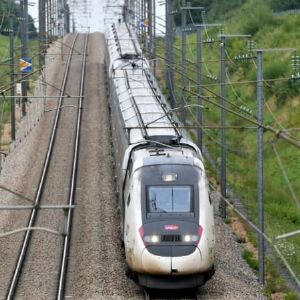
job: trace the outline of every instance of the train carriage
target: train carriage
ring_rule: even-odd
[[[121,221],[121,230],[124,243],[127,264],[141,285],[150,288],[167,289],[190,288],[202,285],[213,273],[215,237],[214,233],[213,208],[210,200],[206,176],[201,152],[185,133],[178,128],[178,122],[172,115],[171,110],[162,94],[136,39],[128,24],[120,22],[111,26],[106,32],[107,52],[107,60],[114,149],[115,153]]]

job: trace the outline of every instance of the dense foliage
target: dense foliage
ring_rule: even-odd
[[[295,9],[300,9],[300,0],[284,0],[286,1],[278,0],[271,0],[271,7],[276,11],[281,11]]]
[[[207,13],[207,17],[209,21],[223,20],[231,17],[235,14],[235,10],[242,6],[250,1],[244,0],[192,0],[187,2],[193,7],[204,7]],[[300,0],[289,0],[285,1],[279,0],[268,0],[264,1],[258,1],[257,3],[261,6],[268,10],[271,15],[273,11],[274,12],[279,12],[289,10],[300,9]],[[188,19],[188,23],[202,23],[202,16],[200,12],[196,10],[191,10],[187,17]],[[175,0],[175,7],[178,12],[182,4],[182,0]],[[181,17],[179,13],[175,17],[175,22],[178,27],[181,23]],[[256,20],[260,22],[259,15],[256,15]],[[258,8],[255,12],[256,14],[260,12]]]
[[[0,33],[4,35],[8,35],[9,21],[9,15],[15,16],[14,17],[14,33],[20,35],[20,14],[21,16],[19,1],[18,2],[9,0],[1,0],[0,5]],[[28,19],[28,28],[29,38],[33,38],[33,37],[37,36],[37,34],[32,17],[29,14]]]

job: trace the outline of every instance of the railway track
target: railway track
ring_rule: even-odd
[[[84,89],[85,71],[88,42],[88,35],[80,36],[77,34],[73,40],[65,67],[64,75],[55,111],[54,119],[47,150],[33,205],[28,220],[25,233],[12,275],[6,295],[6,299],[22,298],[26,293],[26,289],[31,289],[35,286],[30,287],[31,276],[42,277],[44,273],[51,277],[51,287],[48,291],[48,295],[52,298],[55,294],[56,299],[62,299],[64,295],[67,266],[67,258],[69,250],[72,222],[72,214],[74,206],[74,197],[76,189],[76,178],[80,133],[82,106],[84,94]],[[56,262],[44,263],[45,269],[33,275],[32,269],[32,264],[30,256],[37,260],[39,259],[37,254],[47,252],[47,245],[42,245],[47,239],[55,241],[57,249],[54,256],[52,252],[47,254]],[[53,193],[49,192],[54,190],[63,189],[67,192],[59,195],[59,205],[48,205],[47,210],[52,210],[51,224],[57,223],[60,230],[55,230],[43,227],[43,216],[44,212],[42,208],[45,201],[53,198]],[[75,92],[78,97],[77,99],[67,99],[65,94],[70,95],[69,89],[70,82],[74,85],[74,79],[76,75],[76,64],[72,65],[74,53],[78,51],[80,44],[83,44],[81,55],[81,64],[78,81],[79,88]],[[61,180],[64,186],[57,188],[53,180],[62,169],[66,169],[63,176],[67,180]],[[59,136],[67,133],[70,137],[68,145],[64,144],[64,139]],[[61,161],[60,162],[58,153],[63,147],[67,148]],[[54,238],[50,237],[49,232],[56,232],[60,235]],[[70,120],[64,121],[67,114],[73,114]],[[42,283],[45,285],[50,284],[47,279]],[[36,289],[36,296],[39,297],[39,291]],[[36,250],[40,246],[44,248],[41,250]],[[55,266],[56,270],[52,271],[52,266]],[[41,285],[41,278],[39,281],[38,285]],[[50,266],[47,271],[46,265]]]

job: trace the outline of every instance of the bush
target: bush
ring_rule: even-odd
[[[299,94],[299,85],[296,81],[294,84],[291,82],[287,82],[281,83],[283,82],[278,82],[274,84],[273,84],[269,92],[270,95],[275,95],[277,104],[280,108],[281,107],[286,104],[286,102]]]
[[[287,294],[286,292],[285,299],[286,300],[297,300],[298,298],[296,293],[294,292],[288,292]]]
[[[273,61],[269,62],[271,63],[265,64],[264,69],[264,78],[267,79],[276,79],[284,76],[288,69],[288,66],[285,61],[285,63],[280,62],[276,63]]]
[[[240,25],[241,23],[242,32],[247,34],[254,35],[263,27],[267,25],[273,25],[277,24],[277,21],[271,10],[269,5],[265,2],[257,0],[249,0],[240,10],[239,14],[237,17],[239,20]]]
[[[252,252],[248,251],[250,250],[244,249],[243,253],[243,257],[251,268],[257,271],[258,271],[259,265],[258,267],[258,262],[253,256]]]
[[[287,1],[277,0],[272,0],[271,2],[271,6],[274,11],[281,11],[295,9],[299,9],[300,7],[300,0],[291,0]]]

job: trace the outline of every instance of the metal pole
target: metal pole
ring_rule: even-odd
[[[147,17],[147,10],[146,6],[147,4],[147,0],[143,0],[143,17],[145,25],[144,28],[144,35],[143,33],[144,39],[144,51],[146,51],[148,47],[147,44],[148,43],[147,36],[147,21],[146,23]]]
[[[52,0],[48,0],[48,16],[49,20],[48,21],[49,26],[48,30],[49,42],[50,45],[52,42]]]
[[[73,15],[72,20],[72,30],[73,34],[74,34],[76,30],[75,29],[75,20]]]
[[[143,24],[143,25],[141,29],[141,33],[142,37],[141,36],[142,42],[143,52],[145,49],[145,39],[144,41],[145,35],[144,36],[145,31],[145,27],[144,24],[145,20],[144,11],[144,0],[141,0],[141,20]]]
[[[202,76],[202,26],[198,26],[197,29],[197,93],[198,97],[197,98],[197,102],[198,106],[197,107],[198,127],[197,133],[198,141],[198,146],[201,151],[202,151],[202,138],[203,132],[202,127],[203,123],[202,116],[202,100],[201,96],[202,90],[201,86]]]
[[[169,27],[169,31],[167,34],[169,35],[170,47],[169,51],[169,56],[170,74],[169,72],[170,78],[170,85],[171,91],[170,95],[173,108],[177,107],[176,99],[173,92],[174,90],[174,69],[173,71],[174,61],[173,49],[174,39],[174,33],[173,29],[174,25],[173,4],[173,0],[170,0],[169,9],[169,16],[170,14],[169,23],[170,21]]]
[[[153,12],[152,3],[153,0],[147,0],[148,4],[147,15],[148,13],[148,34],[149,38],[148,51],[151,61],[153,58],[153,23],[152,16]]]
[[[69,27],[69,7],[66,0],[64,0],[64,35],[70,32]]]
[[[22,56],[24,57],[28,57],[28,0],[23,0],[22,3],[23,8],[22,21],[22,28],[23,26],[22,33]],[[28,82],[27,80],[21,82],[22,86],[22,96],[24,96],[22,99],[22,116],[24,117],[26,114],[26,107],[27,97],[26,99],[28,86]]]
[[[10,55],[10,71],[11,91],[11,140],[15,142],[15,97],[14,99],[15,94],[15,90],[14,85],[15,87],[14,78],[14,21],[13,16],[9,16],[9,25]]]
[[[54,4],[56,0],[52,0],[51,3],[51,20],[52,36],[52,41],[53,41],[55,34],[55,4]]]
[[[133,0],[129,0],[129,7],[127,11],[128,11],[127,16],[127,20],[129,23],[133,22],[133,20],[132,13],[134,8],[133,7]]]
[[[56,28],[57,24],[56,13],[56,1],[58,0],[54,0],[53,3],[53,9],[52,7],[53,14],[53,18],[52,16],[53,20],[53,36],[56,36]]]
[[[135,29],[136,31],[137,29],[136,25],[137,27],[138,12],[137,0],[134,0],[134,4],[133,4],[134,6],[133,17]]]
[[[168,0],[166,1],[165,10],[165,23],[166,21],[165,28],[165,32],[166,50],[166,59],[167,57],[166,66],[166,81],[167,87],[169,91],[169,94],[171,94],[170,91],[170,80],[169,82],[170,64],[169,59],[170,53],[169,55],[170,49],[170,42],[168,33],[170,30],[170,13],[169,15],[170,7],[170,0]],[[172,103],[171,101],[171,105],[173,109]]]
[[[259,219],[258,223],[260,231],[258,238],[259,238],[259,283],[263,285],[264,283],[264,259],[265,253],[263,232],[264,234],[264,216],[263,193],[263,126],[262,128],[263,122],[263,51],[257,51],[257,120],[259,124],[257,135],[257,143],[258,159],[257,163],[258,173],[258,215]]]
[[[156,0],[153,0],[153,56],[154,60],[153,65],[153,71],[155,77],[156,75],[156,68],[157,64],[156,57]]]
[[[46,29],[47,43],[48,45],[51,41],[50,30],[49,31],[50,26],[49,19],[50,19],[49,16],[49,0],[45,0],[46,12],[45,11],[46,15]]]
[[[225,200],[226,196],[226,187],[227,183],[226,172],[226,133],[225,129],[226,123],[225,119],[226,117],[226,112],[225,108],[226,104],[225,98],[226,100],[226,71],[225,42],[225,35],[220,36],[221,41],[220,45],[221,55],[221,79],[220,83],[221,93],[221,111],[220,115],[221,123],[221,166],[220,173],[221,181],[220,179],[221,185],[221,195],[222,197],[220,205],[221,216],[224,220],[226,217],[226,204]]]
[[[148,18],[147,9],[148,11],[147,3],[148,5],[148,0],[143,0],[143,7],[144,15],[143,13],[144,25],[145,25],[144,28],[144,46],[143,48],[145,53],[148,49],[148,38],[149,24],[147,27],[147,22],[145,21],[149,21]]]
[[[52,43],[53,34],[52,30],[53,26],[52,21],[52,0],[48,0],[49,2],[49,9],[48,7],[49,13],[49,43]]]
[[[171,107],[174,108],[176,104],[175,105],[175,100],[173,96],[174,82],[173,69],[173,17],[172,13],[173,5],[173,1],[171,0],[167,0],[166,5],[166,30],[165,34],[166,40],[166,51],[167,63],[166,80],[169,93],[170,97]]]
[[[45,55],[46,35],[46,29],[45,10],[45,0],[39,0],[39,52],[40,50],[39,57],[39,62],[40,70],[45,63]]]
[[[186,111],[185,107],[186,103],[186,87],[187,83],[186,68],[186,28],[187,22],[186,17],[187,11],[186,4],[186,0],[182,0],[181,22],[182,32],[182,86],[181,107],[181,121],[184,126],[186,123]]]
[[[61,48],[60,46],[61,52],[61,61],[64,61],[64,25],[62,26],[61,24],[61,31],[60,35],[61,39]]]
[[[24,0],[24,10],[25,26],[25,44],[24,48],[25,48],[26,55],[28,55],[28,42],[29,38],[28,33],[28,0]]]
[[[58,32],[57,25],[58,27],[57,11],[57,0],[55,0],[53,5],[54,15],[54,34],[57,39],[58,36]]]
[[[138,15],[137,25],[138,29],[137,27],[138,37],[140,41],[141,39],[141,0],[136,0],[138,1],[137,5]]]
[[[25,29],[25,4],[24,0],[20,0],[20,22],[21,26],[20,30],[21,38],[21,57],[24,58],[26,57],[25,42],[25,34],[26,36]],[[26,86],[26,81],[22,80],[21,83],[21,92],[22,98],[21,102],[22,112],[22,117],[23,115],[23,110],[24,98],[22,97],[26,96],[27,89]],[[23,75],[23,74],[21,71],[21,75]]]

